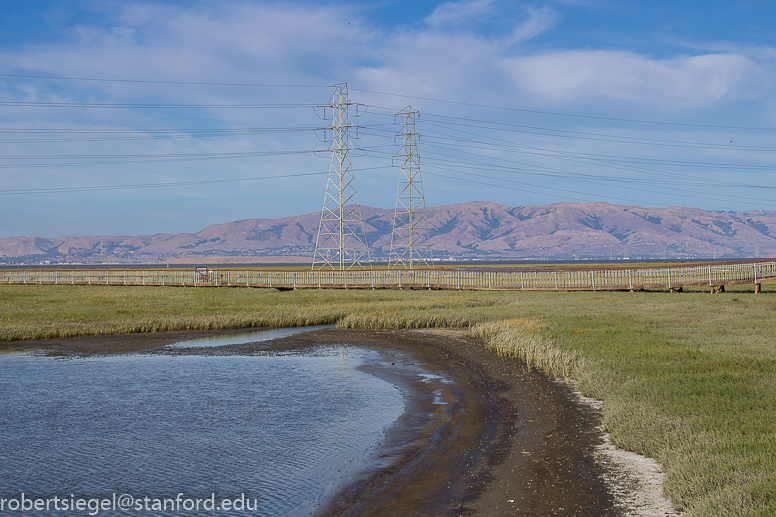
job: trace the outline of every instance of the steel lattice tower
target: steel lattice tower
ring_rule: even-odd
[[[415,119],[419,112],[408,107],[395,115],[404,117],[404,125],[402,131],[396,135],[404,140],[402,150],[394,157],[400,159],[401,165],[389,258],[389,268],[403,267],[411,269],[419,264],[431,267],[432,255],[429,224],[426,209],[420,169],[420,159],[417,147],[419,136],[415,129]]]
[[[328,129],[333,134],[329,148],[332,154],[330,170],[323,205],[312,266],[312,270],[328,268],[343,270],[367,264],[371,267],[371,259],[363,224],[363,220],[351,165],[350,152],[349,129],[354,127],[350,117],[350,109],[354,104],[349,97],[347,84],[336,84],[329,104],[325,108],[330,108],[332,113]]]

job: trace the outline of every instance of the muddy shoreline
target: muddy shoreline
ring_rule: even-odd
[[[156,353],[247,354],[301,350],[316,346],[356,346],[379,350],[386,359],[382,364],[363,366],[369,372],[397,385],[407,396],[407,412],[389,430],[372,467],[336,487],[336,494],[314,514],[319,516],[422,515],[484,515],[491,516],[544,515],[588,516],[651,515],[623,504],[623,484],[630,483],[629,491],[637,490],[632,476],[624,476],[615,465],[602,459],[601,450],[606,446],[599,407],[581,402],[577,393],[567,384],[555,382],[512,359],[497,356],[465,332],[449,330],[407,331],[366,331],[331,329],[312,331],[262,343],[221,347],[217,349],[161,349],[166,344],[227,332],[221,331],[95,336],[14,343],[15,347],[46,355],[78,356],[147,352]],[[423,378],[416,375],[417,367],[433,375]]]
[[[481,342],[457,331],[376,331],[357,336],[360,342],[376,339],[388,345],[397,353],[406,353],[427,368],[445,370],[459,390],[447,423],[435,430],[439,441],[430,449],[407,447],[389,468],[367,473],[343,490],[319,515],[477,515],[500,516],[529,515],[606,516],[624,514],[617,504],[606,475],[605,466],[597,460],[597,448],[604,443],[600,427],[600,411],[588,405],[580,404],[571,386],[554,383],[539,373],[530,371],[520,362],[498,356],[484,349]]]

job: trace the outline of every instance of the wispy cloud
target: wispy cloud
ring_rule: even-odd
[[[662,60],[656,60],[635,53],[614,51],[566,51],[526,57],[510,58],[503,60],[504,69],[511,75],[514,86],[539,102],[560,102],[571,104],[589,101],[627,101],[657,105],[670,109],[699,107],[727,97],[747,97],[752,91],[752,85],[766,78],[769,73],[748,57],[734,54],[709,54],[697,56],[685,56]],[[772,77],[766,81],[772,83]]]
[[[449,2],[439,5],[425,21],[430,26],[437,29],[460,25],[491,16],[495,11],[495,6],[496,0],[461,0],[457,2]]]
[[[449,2],[439,5],[430,16],[425,19],[428,27],[436,31],[469,29],[473,33],[483,22],[488,21],[487,29],[481,31],[486,35],[495,37],[494,29],[501,33],[503,28],[513,26],[505,33],[512,33],[508,36],[501,36],[509,43],[517,43],[528,40],[551,28],[557,23],[558,17],[556,12],[548,4],[540,7],[522,6],[517,3],[509,3],[509,9],[505,9],[505,2],[496,0],[462,0],[457,2]]]
[[[311,8],[292,4],[253,5],[234,2],[219,8],[183,9],[149,4],[131,5],[113,16],[110,24],[74,27],[71,43],[37,46],[34,51],[7,51],[0,53],[6,69],[41,71],[53,75],[68,75],[272,83],[329,83],[360,79],[370,88],[449,97],[466,96],[467,92],[507,97],[511,92],[525,94],[523,101],[573,104],[593,98],[659,104],[705,105],[719,99],[748,97],[761,85],[772,85],[776,76],[773,65],[775,50],[770,48],[709,51],[696,55],[657,59],[634,52],[573,49],[525,55],[519,44],[555,27],[559,15],[549,6],[528,9],[526,18],[500,37],[447,28],[476,17],[492,16],[500,8],[496,0],[465,0],[440,5],[427,20],[429,28],[382,34],[342,7]],[[110,90],[124,93],[136,87],[113,85]]]
[[[539,34],[555,26],[558,19],[556,12],[547,5],[537,9],[533,8],[528,8],[528,19],[515,28],[509,40],[512,43],[517,43],[532,39]]]
[[[255,6],[245,3],[228,3],[215,8],[176,8],[151,4],[131,5],[116,13],[104,24],[73,27],[70,42],[38,46],[35,52],[3,52],[4,66],[30,70],[46,70],[64,75],[85,74],[100,76],[148,78],[206,79],[265,81],[305,77],[308,81],[333,72],[331,55],[347,55],[370,42],[370,32],[357,24],[346,24],[341,8],[312,9],[304,6],[275,4]]]

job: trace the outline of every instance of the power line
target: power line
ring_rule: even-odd
[[[724,129],[732,129],[753,130],[776,131],[776,128],[714,125],[670,122],[644,120],[597,116],[535,110],[521,108],[456,101],[384,92],[356,88],[352,88],[353,91],[410,99],[423,100],[448,104],[467,106],[471,107],[497,109],[508,111],[539,114],[555,116],[610,121],[636,123],[658,125],[693,127]]]
[[[44,168],[62,166],[79,166],[117,164],[151,163],[166,162],[233,159],[310,154],[317,155],[326,151],[319,149],[309,149],[307,150],[266,151],[227,152],[217,153],[166,153],[102,154],[88,155],[66,154],[47,155],[37,154],[0,156],[0,160],[24,161],[31,160],[83,160],[81,161],[65,161],[58,163],[40,163],[0,164],[0,168],[12,169],[17,168]],[[380,148],[394,147],[390,145],[379,145],[356,148],[352,148],[353,151],[372,152]],[[109,161],[91,161],[93,160],[111,160]]]
[[[441,103],[528,113],[565,117],[659,125],[710,128],[774,131],[776,128],[768,127],[729,126],[723,125],[699,124],[623,118],[586,115],[575,113],[549,111],[510,107],[501,105],[484,104],[402,94],[355,88],[349,90],[392,97],[422,100]],[[0,77],[75,81],[121,83],[154,84],[251,87],[266,88],[331,88],[331,85],[250,83],[234,82],[186,81],[102,78],[94,78],[25,74],[16,74],[0,73]],[[374,107],[391,111],[392,108],[374,106]],[[239,106],[243,107],[255,107],[253,106]]]
[[[705,178],[672,172],[668,173],[631,165],[639,163],[650,163],[654,165],[665,165],[686,167],[746,170],[771,170],[775,168],[771,165],[695,162],[676,160],[649,159],[556,150],[514,143],[506,140],[493,139],[497,142],[504,142],[508,145],[449,136],[441,133],[431,132],[433,142],[433,136],[454,141],[455,148],[453,149],[426,141],[431,147],[437,147],[448,152],[461,152],[461,147],[477,149],[515,152],[571,161],[577,163],[598,164],[611,169],[653,174],[674,178],[680,177],[696,181],[696,186],[772,189],[772,186],[725,181],[711,181]],[[538,172],[534,169],[558,172],[565,176],[580,178],[598,178],[608,182],[656,183],[670,183],[665,181],[627,179],[560,171],[542,166],[521,163],[522,164],[535,170],[523,169],[525,173],[549,175],[545,172]],[[467,135],[482,136],[478,133],[474,133],[453,127],[443,127]],[[473,153],[465,153],[484,158],[503,160],[504,159]],[[426,125],[441,127],[427,121]],[[476,145],[460,144],[462,142],[480,144]],[[506,160],[512,163],[520,163],[510,160]],[[678,182],[669,182],[678,186]]]
[[[171,81],[149,80],[127,79],[93,78],[33,75],[23,74],[10,74],[0,73],[0,77],[32,78],[37,79],[67,80],[76,81],[103,82],[126,83],[159,84],[184,85],[226,86],[258,87],[267,88],[275,87],[290,88],[331,88],[331,85],[310,85],[288,84],[268,84],[246,83],[195,82],[193,81]]]
[[[666,148],[709,149],[721,151],[774,152],[776,147],[723,144],[600,133],[515,124],[430,113],[424,113],[423,124],[435,128],[427,145],[441,152],[426,154],[445,157],[450,169],[463,168],[562,178],[621,188],[616,184],[651,185],[659,189],[673,188],[669,191],[640,190],[662,195],[684,192],[697,199],[742,199],[771,202],[754,198],[726,195],[705,195],[702,190],[683,190],[676,187],[775,189],[771,186],[719,180],[652,169],[688,167],[712,169],[729,169],[757,171],[772,170],[776,167],[754,163],[717,163],[572,151],[528,145],[497,138],[481,138],[487,131],[502,131],[546,137],[641,145]],[[224,137],[306,131],[320,129],[311,127],[270,128],[200,129],[76,129],[10,128],[0,129],[0,133],[36,136],[60,134],[72,136],[7,140],[0,142],[17,144],[114,141],[125,140]],[[250,158],[321,152],[313,150],[260,152],[136,154],[74,154],[6,155],[0,157],[0,169],[56,167]],[[43,102],[0,102],[0,106],[19,107],[164,109],[283,109],[315,107],[307,103],[249,104],[184,104]],[[484,108],[599,120],[703,128],[772,131],[776,128],[763,128],[680,123],[605,117],[533,110],[401,95],[353,88],[354,91]],[[535,164],[513,161],[498,153],[517,153],[638,174],[618,173],[621,177],[571,172]],[[134,80],[0,74],[5,77],[160,84],[319,88],[325,86]],[[377,138],[389,138],[384,124],[364,125]],[[350,148],[354,153],[360,150],[382,158],[381,146]],[[370,104],[371,114],[386,117],[390,108]],[[521,183],[526,185],[563,192],[577,192],[551,187]],[[493,160],[522,166],[518,167],[483,162]],[[667,179],[641,177],[636,174],[659,175]],[[482,178],[503,181],[511,180],[473,174]],[[482,162],[464,158],[460,154],[481,158]],[[543,163],[539,158],[525,158],[529,162]],[[450,133],[476,136],[468,139]],[[26,162],[10,165],[9,161]],[[518,142],[526,137],[514,137]],[[211,180],[216,183],[230,180]],[[465,149],[482,151],[477,153]]]
[[[649,158],[568,151],[513,143],[499,139],[490,139],[499,142],[505,142],[505,144],[497,143],[490,141],[486,142],[463,138],[457,138],[446,134],[426,131],[426,135],[430,134],[432,140],[462,147],[526,154],[549,157],[573,157],[593,161],[620,163],[645,163],[657,165],[669,165],[689,167],[720,168],[739,168],[770,170],[774,169],[774,165],[763,165],[703,162],[680,160],[672,160],[656,158]]]
[[[579,163],[598,162],[611,169],[646,173],[672,177],[680,177],[702,181],[708,180],[684,174],[678,174],[674,172],[668,173],[632,166],[616,166],[611,163],[636,162],[649,163],[651,160],[625,157],[615,157],[608,155],[603,155],[554,150],[519,144],[515,144],[506,140],[494,139],[494,140],[507,143],[508,147],[497,144],[477,142],[471,140],[457,139],[447,136],[443,137],[449,139],[487,145],[487,148],[475,146],[466,146],[456,143],[456,147],[468,147],[484,149],[489,149],[493,147],[500,147],[504,150],[549,157]],[[677,165],[682,166],[747,169],[758,170],[771,170],[774,166],[767,166],[732,164],[714,164],[663,160],[655,165]],[[469,135],[480,135],[459,129],[453,129],[453,131]],[[730,182],[716,182],[718,183],[733,186]],[[451,151],[450,149],[437,145],[438,147]],[[619,160],[610,158],[624,158]]]
[[[314,104],[295,103],[275,104],[158,104],[136,103],[88,103],[66,102],[40,102],[18,101],[0,101],[0,106],[19,107],[42,107],[65,108],[117,108],[124,109],[128,108],[133,109],[201,109],[205,108],[214,109],[277,109],[300,108],[314,108]]]
[[[512,187],[470,179],[457,177],[439,173],[429,172],[427,166],[425,174],[464,182],[484,185],[494,187],[501,189],[513,190],[547,196],[551,195],[555,197],[580,202],[584,198],[566,196],[559,194],[551,194],[528,189]],[[589,193],[554,187],[549,187],[510,180],[460,171],[459,173],[510,183],[522,185],[526,185],[555,192],[566,192],[588,197],[592,194]],[[599,198],[622,201],[633,203],[646,203],[642,200],[638,200],[627,198],[623,198],[606,194],[596,193]],[[667,207],[672,205],[660,203],[655,204],[649,203],[653,206]],[[769,204],[771,200],[758,200]],[[748,198],[743,198],[748,201],[752,201],[754,199]]]
[[[624,122],[648,124],[727,129],[759,130],[774,131],[776,128],[714,125],[671,122],[650,120],[595,116],[563,112],[558,112],[509,107],[501,105],[492,105],[466,102],[385,92],[355,88],[350,88],[351,91],[355,91],[399,98],[423,100],[448,104],[539,114],[555,116]],[[0,77],[7,77],[56,80],[119,83],[154,84],[213,86],[248,87],[267,88],[331,88],[331,85],[248,83],[234,82],[188,81],[128,79],[71,77],[27,74],[14,74],[0,73]],[[381,108],[392,112],[393,108]]]
[[[626,143],[670,147],[689,148],[758,151],[776,151],[776,147],[732,145],[697,142],[690,142],[615,135],[537,127],[460,118],[456,117],[444,117],[470,121],[504,127],[491,127],[456,123],[456,126],[486,129],[536,135],[620,143]],[[440,127],[444,127],[445,122],[439,121],[435,124],[426,120],[425,124]],[[538,131],[530,131],[526,129],[534,129]],[[510,129],[512,128],[524,128],[522,129]],[[553,134],[553,132],[563,134]]]
[[[325,170],[324,172],[304,173],[242,178],[237,178],[213,180],[198,180],[174,182],[132,184],[94,186],[68,187],[60,187],[33,189],[1,190],[0,195],[22,195],[56,193],[87,192],[96,191],[119,190],[154,188],[212,184],[229,183],[291,178],[313,176],[328,174]],[[362,171],[391,168],[388,166],[359,169],[354,169]]]
[[[526,189],[522,187],[518,188],[501,185],[475,180],[465,178],[461,178],[444,174],[429,172],[428,171],[424,174],[470,183],[494,187],[501,189],[512,190],[548,196],[551,195],[556,198],[560,198],[578,202],[583,201],[583,199],[555,194],[556,193],[550,194]],[[553,188],[540,186],[539,188],[544,188],[550,190],[559,190]],[[640,203],[642,201],[628,200],[624,201]],[[609,199],[620,199],[615,197],[606,196]],[[578,193],[580,194],[589,195],[585,193]],[[667,205],[656,205],[659,206],[669,206]]]
[[[295,154],[313,154],[320,150],[294,150],[292,151],[275,151],[253,152],[207,153],[166,153],[144,154],[121,154],[79,155],[73,154],[51,155],[4,155],[1,159],[9,160],[48,159],[121,159],[144,158],[218,158],[269,156]]]
[[[605,176],[593,175],[585,175],[578,173],[570,173],[540,166],[533,166],[533,167],[550,171],[565,173],[569,177],[576,179],[584,179],[588,181],[592,178],[596,178],[606,181],[614,181],[625,182],[629,180],[620,178],[613,179],[609,179]],[[757,185],[734,184],[719,182],[714,182],[710,185],[708,181],[697,186],[740,187],[764,189],[771,189],[776,187]],[[455,158],[456,161],[462,163],[474,163],[495,168],[508,167],[502,166],[495,166],[480,162],[475,162],[460,158]],[[481,154],[462,151],[458,151],[459,153],[472,156],[479,158],[493,158]],[[508,163],[517,163],[517,164],[531,167],[531,165],[502,158],[495,158],[496,160]],[[648,184],[656,184],[657,182],[653,180],[640,180],[641,183]],[[630,170],[622,167],[608,166],[611,168],[621,170]],[[660,182],[664,184],[679,184],[676,182]],[[676,174],[672,174],[666,173],[665,176],[676,176]],[[441,146],[437,146],[444,150],[451,150]],[[427,152],[427,154],[438,154],[431,152]],[[691,176],[688,177],[691,179],[698,179]],[[637,172],[643,172],[637,168]],[[650,173],[655,171],[646,171]],[[657,194],[662,192],[653,192]],[[680,190],[674,189],[675,192]]]
[[[244,158],[307,154],[315,154],[320,150],[306,150],[304,151],[281,151],[259,152],[225,153],[188,153],[117,155],[66,155],[2,157],[6,159],[106,159],[112,161],[82,162],[43,163],[8,164],[0,165],[0,169],[42,168],[96,165],[130,164],[143,163],[157,163],[187,161],[212,160]]]
[[[126,129],[101,128],[97,129],[51,128],[0,128],[0,134],[29,135],[29,138],[23,138],[0,140],[0,143],[47,143],[147,140],[226,137],[313,132],[320,131],[325,128],[307,126],[309,127],[265,127],[243,128],[192,128],[150,129],[146,128]],[[395,126],[395,124],[372,124],[367,129],[377,132],[385,131],[380,126]],[[50,138],[34,138],[34,136],[53,135]],[[78,135],[101,135],[97,136],[76,136]],[[59,134],[64,136],[52,137]]]
[[[502,145],[444,137],[436,144],[428,144],[447,149],[444,144],[454,145],[458,148],[465,148],[485,150],[494,150],[503,152],[525,154],[572,161],[579,163],[624,164],[642,164],[698,168],[730,170],[728,169],[742,170],[773,171],[776,166],[770,165],[694,162],[685,161],[629,157],[583,153],[516,145],[511,147]],[[616,167],[621,170],[636,170],[645,172],[663,174],[656,171],[633,166],[626,167]],[[444,141],[453,140],[452,144]]]
[[[477,162],[458,159],[456,164],[444,166],[448,169],[457,169],[463,167],[462,163],[468,163],[480,166],[476,167],[467,166],[465,170],[458,170],[459,173],[468,175],[477,176],[500,181],[523,184],[539,188],[542,188],[564,192],[578,192],[556,187],[547,187],[539,185],[477,174],[470,171],[470,169],[491,170],[500,170],[519,174],[532,173],[529,171],[514,169],[504,166],[491,166]],[[756,198],[749,196],[741,196],[708,194],[704,196],[693,190],[679,189],[674,187],[669,191],[660,191],[640,189],[640,192],[646,192],[663,195],[680,195],[685,198],[690,198],[706,200],[723,200],[734,201],[738,200],[753,201],[760,201],[771,204],[771,200]],[[570,178],[580,181],[596,184],[606,184],[610,182],[604,178],[598,181],[592,180],[589,178]],[[615,185],[610,185],[614,188],[627,188]],[[634,201],[622,198],[616,198],[627,201]]]
[[[35,144],[42,143],[87,142],[111,142],[145,140],[169,140],[215,138],[293,133],[314,131],[318,128],[291,128],[289,129],[263,130],[227,130],[221,131],[217,130],[185,133],[179,131],[157,132],[128,131],[122,132],[107,132],[109,136],[75,136],[69,137],[65,136],[45,138],[28,138],[0,140],[0,143]],[[76,132],[70,133],[65,133],[65,135],[91,134],[96,135],[105,133],[98,131],[80,133]],[[34,137],[37,133],[25,133]],[[0,135],[6,131],[0,130]]]
[[[0,128],[0,133],[28,133],[55,134],[62,133],[69,134],[116,133],[120,134],[125,133],[135,133],[139,132],[150,133],[187,133],[204,132],[208,133],[213,132],[220,133],[241,132],[282,131],[315,130],[319,127],[306,126],[301,127],[260,127],[238,128],[169,128],[165,129],[155,128],[91,128],[87,129],[75,128]]]

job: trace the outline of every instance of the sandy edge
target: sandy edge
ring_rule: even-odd
[[[674,508],[671,501],[663,495],[662,483],[665,475],[660,464],[656,460],[619,448],[612,443],[610,436],[602,424],[599,428],[604,440],[604,444],[597,446],[597,458],[606,468],[606,482],[615,498],[616,506],[628,517],[653,517],[678,516],[682,513]],[[553,382],[570,384],[579,403],[587,405],[599,411],[603,410],[604,402],[584,396],[578,389],[576,381],[567,379],[557,379]]]

